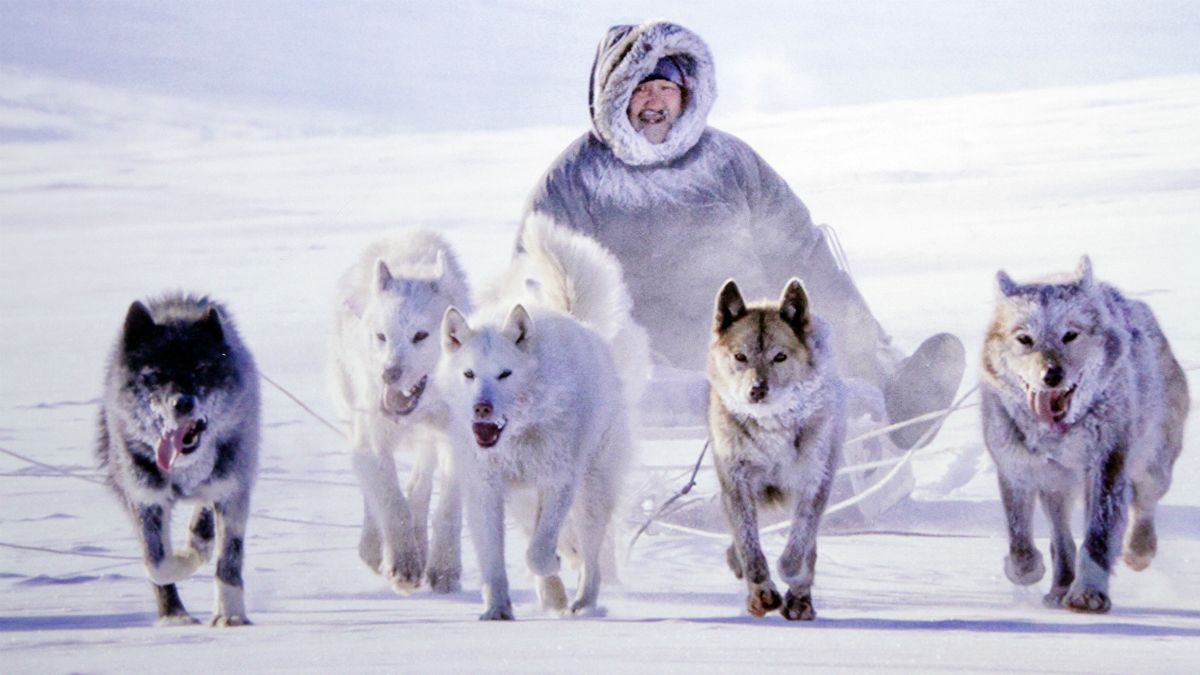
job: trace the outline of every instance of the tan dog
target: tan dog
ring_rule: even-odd
[[[726,556],[732,572],[749,584],[748,609],[756,617],[778,608],[788,620],[812,620],[815,616],[810,592],[815,570],[817,529],[827,501],[845,434],[844,391],[834,365],[824,322],[809,313],[807,297],[799,280],[790,279],[778,302],[745,303],[734,280],[727,281],[717,297],[714,339],[707,358],[710,384],[709,429],[725,509],[734,538]],[[792,526],[777,570],[789,589],[782,600],[770,578],[769,568],[758,538],[757,507],[760,503],[792,509]]]

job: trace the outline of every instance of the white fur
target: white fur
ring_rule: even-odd
[[[437,337],[442,315],[449,305],[469,306],[467,282],[449,245],[437,234],[411,229],[368,246],[358,263],[346,271],[339,286],[335,334],[331,343],[330,359],[334,398],[342,415],[349,421],[355,468],[364,494],[364,523],[359,553],[368,566],[382,573],[397,591],[405,592],[419,585],[423,570],[435,591],[457,590],[461,572],[459,549],[461,514],[457,487],[450,476],[446,410],[433,377],[440,354]],[[435,469],[440,469],[441,494],[435,519],[432,550],[427,557],[426,524]],[[414,457],[407,498],[399,485],[393,453],[399,451]],[[414,409],[403,414],[387,404],[398,393],[421,392]],[[385,373],[391,372],[393,381],[385,385]]]
[[[443,357],[437,380],[449,403],[467,501],[468,520],[483,577],[484,619],[513,619],[504,560],[504,516],[506,505],[511,506],[530,536],[525,562],[534,576],[543,608],[566,612],[566,596],[560,577],[560,552],[577,551],[581,562],[580,583],[568,611],[581,614],[595,609],[600,583],[599,558],[631,445],[624,378],[634,377],[614,360],[614,346],[632,334],[635,348],[639,334],[628,315],[628,299],[615,261],[596,244],[545,222],[527,222],[524,254],[518,257],[488,306],[469,319],[450,309],[442,324]],[[482,447],[471,425],[482,420],[500,431],[495,446]]]

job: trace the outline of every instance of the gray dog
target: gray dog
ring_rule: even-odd
[[[1150,309],[1142,302],[1129,300],[1113,287],[1093,280],[1090,261],[1084,256],[1073,276],[1019,285],[1003,272],[998,273],[998,304],[986,337],[983,356],[983,427],[986,444],[998,468],[1001,495],[1008,520],[1010,547],[1004,571],[1014,583],[1026,585],[1039,581],[1046,570],[1031,535],[1035,500],[1040,498],[1053,530],[1051,545],[1053,582],[1045,604],[1085,612],[1109,611],[1108,580],[1125,532],[1127,507],[1132,501],[1133,521],[1124,544],[1124,560],[1131,569],[1143,570],[1154,556],[1157,544],[1153,518],[1155,506],[1169,488],[1173,465],[1180,452],[1189,399],[1185,377]],[[1077,557],[1069,523],[1071,507],[1081,493],[1086,503],[1086,532]]]
[[[196,623],[182,605],[174,583],[187,578],[210,558],[215,544],[220,551],[215,574],[216,596],[212,626],[247,625],[242,582],[243,543],[251,490],[256,474],[260,432],[258,378],[253,360],[239,338],[224,307],[205,298],[175,295],[145,304],[133,302],[108,364],[101,406],[97,455],[108,482],[131,514],[142,544],[144,561],[156,595],[160,625]],[[196,502],[186,549],[174,552],[169,530],[172,508],[179,502]]]

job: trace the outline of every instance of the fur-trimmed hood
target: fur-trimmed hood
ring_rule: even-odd
[[[670,162],[684,154],[696,144],[707,125],[707,116],[716,98],[716,88],[713,61],[707,45],[698,35],[679,25],[662,21],[650,21],[639,26],[623,25],[611,27],[598,46],[589,86],[589,107],[596,134],[612,151],[616,157],[627,164],[639,166]],[[626,115],[632,92],[641,79],[653,71],[659,59],[669,55],[676,56],[686,78],[685,108],[662,144],[652,144],[633,128]]]

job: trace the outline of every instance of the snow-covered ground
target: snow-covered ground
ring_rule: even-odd
[[[932,446],[914,456],[915,499],[866,525],[833,529],[822,536],[815,597],[819,619],[808,626],[746,616],[741,585],[724,569],[724,538],[656,527],[640,538],[621,568],[621,583],[602,589],[602,617],[564,621],[537,613],[517,533],[509,545],[517,623],[479,623],[478,577],[469,546],[462,594],[396,596],[356,559],[361,500],[342,439],[272,386],[264,386],[264,454],[247,547],[248,629],[154,629],[151,595],[125,515],[96,480],[91,451],[103,361],[130,300],[177,288],[205,291],[228,302],[263,373],[328,418],[323,357],[335,279],[371,238],[395,226],[421,224],[444,231],[478,283],[503,266],[524,198],[541,171],[583,127],[582,111],[564,120],[538,106],[523,110],[495,91],[510,115],[479,126],[430,123],[420,113],[392,128],[358,109],[266,91],[267,103],[231,90],[214,97],[135,74],[34,62],[52,49],[0,60],[0,590],[0,638],[4,672],[126,671],[151,666],[187,671],[294,670],[709,672],[749,669],[837,671],[1193,672],[1200,661],[1200,424],[1193,419],[1160,520],[1160,556],[1147,572],[1116,571],[1110,615],[1078,616],[1039,605],[1048,583],[1016,590],[1000,569],[1006,547],[994,475],[980,438],[975,407],[954,414]],[[1147,26],[1164,17],[1191,20],[1159,31],[1160,44],[1184,52],[1179,33],[1200,34],[1189,4],[1154,3],[1155,12],[1113,33],[1144,68],[1056,79],[1050,74],[1002,77],[980,56],[981,87],[952,86],[911,96],[830,95],[827,106],[745,105],[754,49],[732,44],[748,27],[700,11],[690,24],[714,42],[723,92],[713,123],[746,138],[794,186],[818,220],[836,226],[854,273],[884,326],[909,349],[934,331],[954,331],[968,344],[970,389],[997,268],[1019,277],[1072,268],[1081,253],[1091,254],[1098,276],[1151,303],[1185,368],[1200,369],[1200,272],[1200,70],[1153,54]],[[541,2],[507,6],[555,36],[581,36],[584,46],[551,40],[552,54],[519,53],[514,69],[550,64],[545,86],[579,94],[596,36],[613,18],[593,7],[569,21]],[[658,505],[682,485],[701,445],[694,431],[645,432],[619,539],[623,549],[637,525],[638,507]],[[62,24],[31,21],[38,4],[8,3],[0,37],[12,47],[18,28],[69,41]],[[945,9],[950,43],[922,72],[945,75],[969,23],[955,3],[924,2],[921,9]],[[820,81],[778,37],[753,46],[803,82]],[[211,605],[211,567],[179,587],[186,605],[203,619]],[[875,72],[870,58],[827,42],[816,53]],[[717,487],[706,466],[690,499],[703,512]],[[128,43],[95,52],[81,37],[78,58],[138,54]],[[1113,27],[1114,7],[1102,5],[1080,34]],[[149,26],[174,23],[133,2],[115,15],[141,7]],[[1060,69],[1101,52],[1081,48]],[[821,17],[851,25],[850,8]],[[783,548],[777,536],[766,541],[771,555]],[[234,50],[225,62],[255,56]]]

